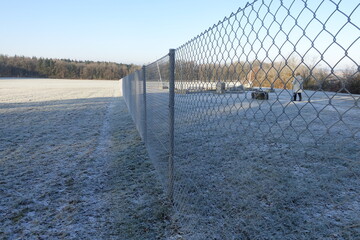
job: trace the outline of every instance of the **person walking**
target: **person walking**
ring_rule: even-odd
[[[296,101],[297,97],[298,94],[299,98],[299,101],[302,101],[302,94],[301,94],[303,91],[303,83],[304,81],[301,75],[297,72],[292,83],[293,85],[293,101]]]

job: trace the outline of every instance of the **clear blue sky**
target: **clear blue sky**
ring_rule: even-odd
[[[122,63],[148,64],[167,54],[170,48],[177,48],[237,10],[246,5],[246,0],[113,0],[0,0],[0,54],[50,58],[63,58],[77,60],[110,61]],[[301,15],[297,24],[303,28],[293,28],[294,19],[287,17],[288,12],[283,8],[279,8],[280,1],[274,1],[270,10],[274,15],[275,11],[279,22],[283,22],[283,32],[278,35],[279,28],[276,24],[272,24],[272,15],[267,13],[267,20],[263,24],[270,28],[270,33],[275,40],[277,45],[282,47],[281,51],[284,56],[294,51],[294,43],[297,43],[296,50],[308,59],[315,58],[320,60],[322,52],[326,62],[343,67],[360,63],[360,36],[359,32],[360,20],[360,8],[358,0],[327,0],[325,1],[308,1],[306,5],[313,10],[317,9],[316,17],[322,22],[326,22],[326,32],[318,20],[311,20],[313,13],[304,7],[304,1],[284,1],[284,5],[292,4],[291,11],[292,16]],[[248,39],[242,38],[252,44],[252,51],[249,44],[243,43],[244,50],[249,52],[249,58],[261,47],[259,41],[255,41],[256,37],[263,38],[264,47],[270,47],[265,51],[274,56],[278,55],[278,48],[271,47],[272,39],[259,35],[267,34],[265,30],[256,35],[250,33],[251,29],[249,25],[244,31],[238,34],[247,35]],[[340,2],[339,7],[347,16],[351,15],[352,24],[343,25],[349,20],[337,10],[335,3]],[[352,60],[343,57],[346,50]],[[313,39],[315,48],[309,50],[312,46],[312,42],[306,38]],[[258,52],[258,58],[265,54],[263,50]],[[255,29],[260,29],[259,23],[254,23]],[[284,44],[288,36],[291,41]],[[306,29],[306,36],[303,36],[303,29]],[[261,11],[268,11],[264,6]],[[257,6],[261,4],[259,0]]]
[[[109,61],[125,63],[147,64],[165,55],[169,49],[178,47],[230,14],[247,3],[243,0],[184,0],[178,1],[170,0],[60,0],[0,0],[0,54],[53,58],[66,58],[80,60]]]

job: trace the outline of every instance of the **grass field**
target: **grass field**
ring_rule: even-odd
[[[175,94],[175,175],[174,188],[175,216],[184,239],[356,239],[360,234],[360,120],[359,95],[353,95],[325,92],[304,91],[302,102],[291,102],[292,91],[277,89],[269,94],[269,100],[257,100],[251,98],[251,92],[216,94],[214,92],[201,90],[192,92]],[[156,157],[157,168],[166,182],[167,170],[167,158],[160,158],[166,155],[167,127],[163,127],[167,117],[168,90],[159,88],[156,83],[148,82],[147,89],[148,137],[156,143],[149,143],[150,156]]]
[[[168,225],[168,210],[161,187],[157,181],[155,173],[144,147],[123,101],[119,81],[60,80],[52,79],[0,79],[0,239],[164,239]]]

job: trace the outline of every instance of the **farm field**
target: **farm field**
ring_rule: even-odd
[[[46,79],[0,79],[0,239],[163,239],[167,225],[168,212],[161,186],[157,182],[153,168],[123,100],[119,81],[68,80]]]

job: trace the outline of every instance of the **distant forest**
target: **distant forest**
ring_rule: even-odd
[[[112,62],[77,61],[68,59],[54,59],[18,56],[11,57],[4,55],[0,55],[0,77],[18,77],[41,78],[75,79],[93,79],[112,80],[119,79],[140,68],[140,66],[129,64],[120,64]]]

